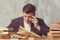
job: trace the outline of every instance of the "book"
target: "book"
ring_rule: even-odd
[[[17,34],[21,34],[23,37],[23,35],[26,36],[28,35],[30,37],[41,37],[41,36],[31,31],[29,32],[26,30],[21,26],[19,26],[19,32],[18,30]]]

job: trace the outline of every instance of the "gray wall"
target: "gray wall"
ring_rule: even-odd
[[[17,17],[23,16],[22,15],[22,10],[23,6],[27,3],[31,3],[35,5],[37,9],[36,14],[37,12],[36,16],[40,18],[43,18],[46,24],[49,26],[53,23],[56,22],[60,22],[60,0],[0,0],[0,27],[6,27],[8,25],[10,25],[8,24],[12,21],[11,20]]]

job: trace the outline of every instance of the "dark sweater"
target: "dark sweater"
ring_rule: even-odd
[[[47,34],[49,31],[49,27],[44,23],[43,19],[37,18],[38,20],[38,22],[40,26],[41,31],[40,29],[40,31],[35,28],[33,22],[31,26],[31,31],[32,31],[41,36],[43,35],[47,36]],[[12,27],[13,28],[14,28],[13,32],[18,32],[19,25],[20,26],[24,27],[24,23],[23,19],[24,21],[23,17],[18,17],[20,18],[13,19],[9,25],[8,28]]]

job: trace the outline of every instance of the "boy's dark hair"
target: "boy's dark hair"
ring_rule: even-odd
[[[36,7],[34,5],[30,4],[26,4],[23,8],[23,12],[28,13],[26,14],[33,12],[34,16],[35,15]]]

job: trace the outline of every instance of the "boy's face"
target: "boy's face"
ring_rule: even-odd
[[[32,12],[30,13],[26,14],[28,13],[23,13],[23,17],[25,22],[27,23],[31,23],[33,18],[32,16],[34,16],[34,14]]]

